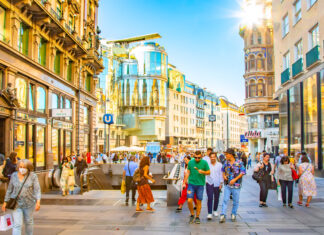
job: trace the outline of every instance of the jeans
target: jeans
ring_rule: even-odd
[[[126,182],[125,180],[126,186],[126,200],[130,199],[129,198],[129,193],[131,189],[132,191],[132,199],[135,200],[136,190],[136,186],[133,181],[133,177],[131,176],[126,176]]]
[[[29,208],[17,208],[17,209],[13,211],[13,218],[14,222],[13,225],[13,229],[12,234],[15,235],[20,235],[22,234],[22,230],[23,222],[24,220],[25,226],[25,234],[28,235],[32,235],[33,233],[33,213],[35,209],[35,206],[33,206]]]
[[[288,190],[288,204],[291,204],[292,203],[293,193],[293,181],[279,180],[281,187],[282,200],[283,204],[286,204],[286,200],[287,188]]]
[[[196,195],[197,200],[198,200],[202,201],[203,199],[204,187],[203,185],[198,185],[188,184],[187,194],[187,198],[192,198],[193,200],[195,196],[193,195],[197,194]]]
[[[232,215],[237,215],[238,206],[239,206],[240,188],[230,188],[229,186],[225,185],[224,188],[224,194],[222,207],[222,211],[221,215],[225,215],[226,216],[227,209],[228,203],[230,199],[230,195],[232,194],[233,202]]]
[[[268,193],[268,182],[263,180],[259,182],[260,190],[260,201],[262,202],[266,202]]]
[[[207,201],[208,210],[208,214],[212,214],[213,211],[217,211],[218,207],[219,201],[220,190],[219,187],[214,187],[214,185],[209,185],[211,184],[206,183],[206,191],[208,200]],[[213,203],[214,201],[214,205]]]

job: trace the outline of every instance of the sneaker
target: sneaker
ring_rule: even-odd
[[[261,203],[260,202],[259,207],[263,207],[263,204]]]
[[[266,208],[269,206],[265,203],[264,202],[263,207],[267,207]]]
[[[291,203],[287,205],[289,206],[287,207],[290,207],[292,210],[294,207]]]
[[[213,215],[212,214],[208,214],[207,217],[208,220],[212,220]]]
[[[213,212],[214,217],[218,217],[218,212],[216,211]]]
[[[190,216],[189,224],[190,224],[194,223],[194,219],[195,219],[193,215]]]
[[[177,208],[176,211],[176,213],[180,213],[182,210],[182,208]]]
[[[197,217],[195,219],[195,224],[200,224],[200,219],[201,218]]]
[[[219,223],[224,223],[226,220],[225,215],[220,215],[220,218]]]
[[[231,218],[232,222],[236,222],[236,215],[233,215],[232,213]]]

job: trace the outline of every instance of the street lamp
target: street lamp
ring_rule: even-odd
[[[214,123],[216,120],[216,116],[214,114],[213,110],[213,106],[214,98],[212,96],[208,95],[207,94],[206,98],[209,97],[211,98],[211,103],[212,101],[211,108],[211,115],[209,115],[209,122],[211,122],[212,132],[211,147],[213,149],[214,149],[213,145],[214,141]],[[207,104],[205,101],[204,105],[207,106]]]
[[[227,108],[227,125],[226,138],[227,136],[226,147],[228,150],[229,146],[229,112],[228,114],[229,106],[229,102],[227,98],[228,97],[222,96],[218,96],[218,106],[220,103],[220,98],[222,98],[225,102],[226,100]]]

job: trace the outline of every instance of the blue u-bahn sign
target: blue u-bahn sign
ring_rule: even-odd
[[[103,121],[104,123],[109,125],[112,124],[113,124],[113,115],[111,114],[105,114],[103,117]]]

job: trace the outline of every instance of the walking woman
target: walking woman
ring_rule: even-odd
[[[41,191],[37,175],[33,172],[33,165],[29,160],[25,159],[18,162],[17,167],[18,172],[13,173],[6,194],[3,206],[2,207],[2,211],[5,212],[7,203],[11,198],[16,198],[20,190],[19,196],[17,200],[17,208],[13,212],[13,218],[14,222],[12,235],[21,235],[22,233],[23,220],[25,224],[25,235],[33,235],[33,214],[34,210],[38,211],[40,208]]]
[[[153,183],[155,183],[155,180],[151,177],[149,173],[150,159],[150,158],[146,156],[141,159],[139,166],[140,176],[141,180],[138,183],[137,189],[138,191],[139,196],[138,196],[136,208],[136,212],[142,212],[144,211],[140,208],[140,204],[147,204],[147,206],[146,210],[149,211],[154,212],[154,210],[150,205],[154,200],[152,192],[149,184],[148,181],[149,180]]]
[[[289,158],[286,156],[281,158],[280,163],[278,170],[278,177],[281,188],[281,190],[283,206],[286,207],[286,202],[287,188],[288,190],[288,206],[291,208],[293,208],[292,202],[293,194],[293,186],[292,169],[296,169],[294,168],[294,164],[291,163]]]
[[[186,187],[182,190],[181,194],[181,198],[180,196],[178,203],[178,209],[177,207],[176,212],[181,212],[182,210],[183,205],[187,200],[187,194],[188,184],[186,184]],[[184,159],[185,164],[185,168],[184,175],[186,175],[187,168],[188,164],[191,159],[191,158],[188,154]],[[194,202],[196,206],[196,194],[194,197]]]
[[[307,201],[305,205],[307,207],[309,207],[310,202],[312,198],[312,197],[317,195],[317,191],[316,184],[314,176],[314,168],[310,162],[309,163],[309,158],[305,155],[303,155],[301,161],[301,165],[300,163],[298,172],[299,176],[299,182],[298,186],[299,192],[299,198],[298,205],[302,206],[303,196],[307,197]]]
[[[259,207],[268,207],[268,205],[266,203],[268,192],[268,190],[270,186],[272,178],[271,176],[274,175],[274,166],[269,162],[270,156],[270,154],[269,153],[265,153],[263,157],[263,161],[262,161],[259,163],[257,165],[254,170],[255,172],[262,171],[263,171],[263,176],[261,180],[259,181],[260,191],[260,202]]]
[[[64,157],[62,161],[62,171],[60,181],[61,188],[62,192],[62,196],[64,196],[69,195],[69,191],[73,192],[75,183],[73,165],[70,158],[70,161],[69,158],[65,157]]]
[[[11,176],[16,170],[18,161],[17,154],[16,152],[11,152],[8,159],[7,158],[4,164],[6,164],[5,165],[3,169],[3,176],[8,178],[10,181]]]

